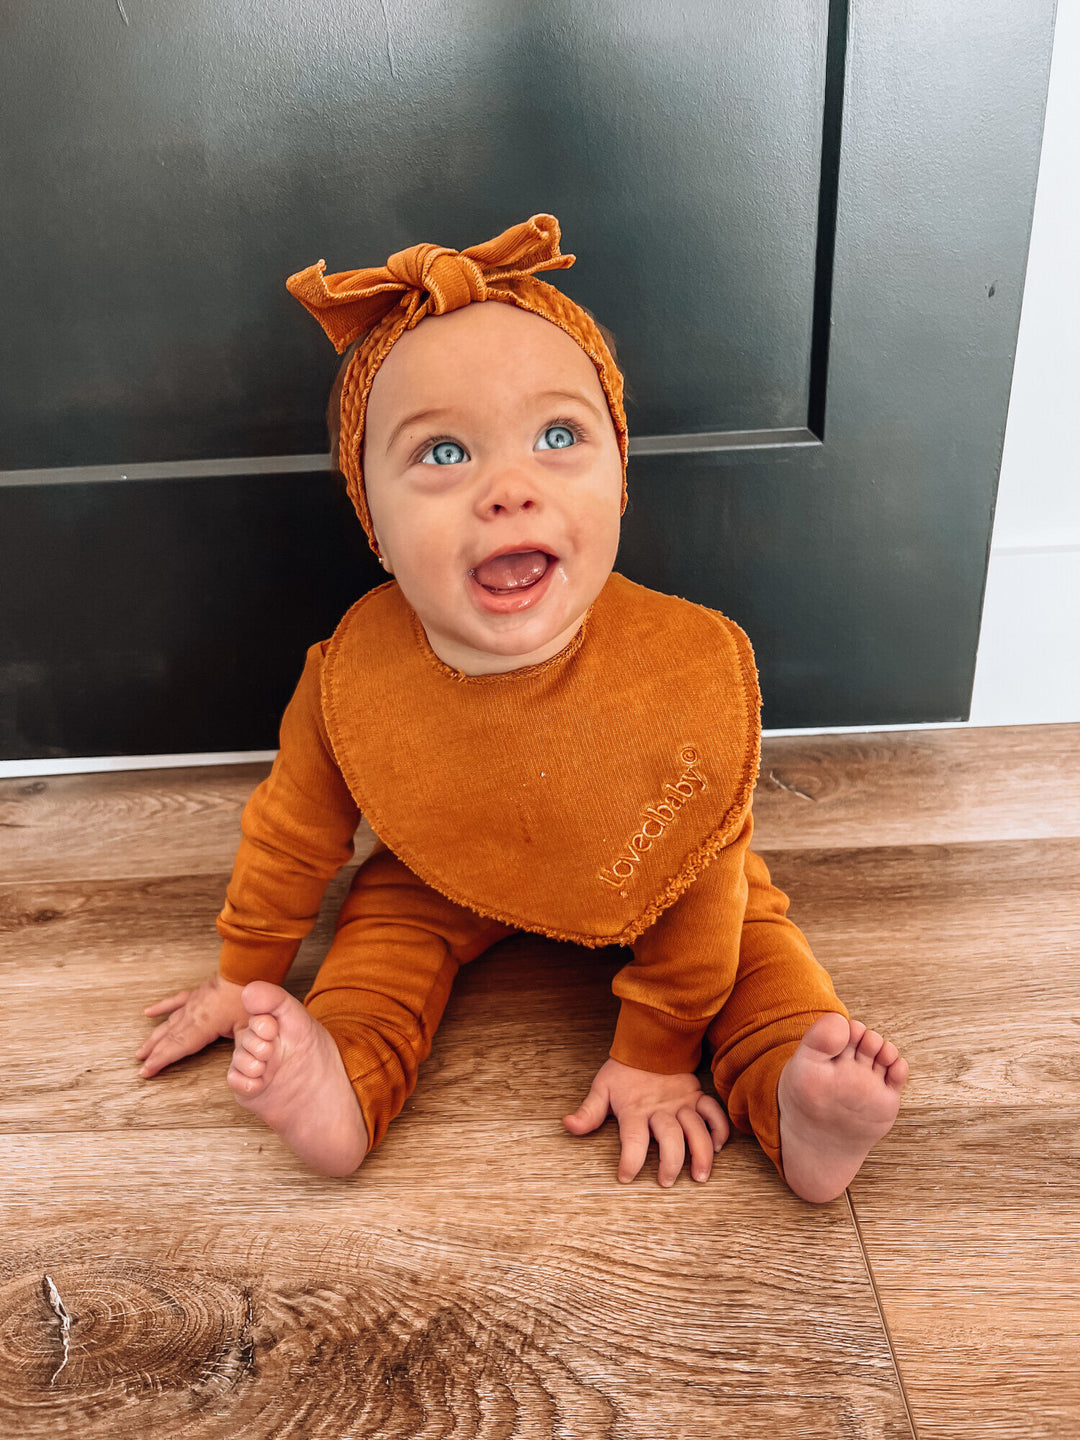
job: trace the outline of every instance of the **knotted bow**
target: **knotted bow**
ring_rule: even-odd
[[[474,301],[485,301],[491,284],[573,265],[576,257],[559,253],[560,228],[554,216],[541,214],[508,229],[493,239],[460,252],[424,242],[390,256],[385,267],[346,271],[326,276],[324,259],[287,279],[287,289],[319,322],[339,354],[354,340],[367,332],[405,298],[407,320],[446,313]]]

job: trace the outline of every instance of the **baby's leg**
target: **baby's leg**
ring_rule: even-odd
[[[746,862],[750,891],[736,983],[728,1001],[707,1032],[715,1084],[735,1127],[754,1134],[792,1190],[806,1200],[823,1203],[842,1193],[873,1146],[892,1127],[908,1068],[894,1047],[858,1021],[851,1021],[825,970],[816,962],[802,933],[786,917],[787,899],[771,885],[764,862],[751,853]]]
[[[457,970],[513,930],[450,902],[422,882],[387,850],[375,854],[358,872],[337,920],[335,938],[303,1006],[279,987],[259,981],[244,990],[245,1005],[251,998],[252,1022],[238,1036],[229,1082],[241,1104],[259,1113],[299,1156],[324,1173],[349,1174],[379,1141],[415,1085],[419,1065],[427,1057]]]

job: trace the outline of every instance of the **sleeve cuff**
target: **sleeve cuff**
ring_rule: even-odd
[[[225,979],[233,983],[244,985],[256,980],[266,980],[280,985],[286,977],[299,947],[299,941],[270,938],[254,938],[249,941],[236,938],[226,938],[223,943],[219,963],[219,974]]]
[[[632,1067],[663,1074],[692,1073],[700,1062],[703,1036],[709,1020],[683,1020],[626,998],[622,1002],[614,1038],[609,1054],[611,1058]]]

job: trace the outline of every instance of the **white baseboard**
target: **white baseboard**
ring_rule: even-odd
[[[38,759],[0,761],[0,779],[102,772],[176,768],[195,766],[222,765],[273,760],[277,750],[260,750],[244,752],[216,752],[181,754]]]

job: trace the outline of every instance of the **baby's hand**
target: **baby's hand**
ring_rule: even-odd
[[[193,990],[185,991],[146,1008],[144,1012],[147,1016],[168,1015],[168,1019],[155,1028],[135,1056],[144,1062],[139,1075],[149,1078],[180,1058],[195,1053],[221,1036],[232,1038],[236,1027],[246,1025],[249,1018],[240,998],[244,987],[214,975],[204,980]]]
[[[583,1135],[600,1127],[610,1110],[619,1122],[621,1149],[618,1179],[626,1184],[635,1178],[645,1161],[652,1134],[659,1146],[658,1182],[667,1188],[674,1184],[682,1168],[687,1143],[690,1149],[692,1178],[702,1182],[709,1178],[715,1153],[725,1144],[730,1132],[729,1122],[717,1099],[704,1094],[695,1075],[687,1073],[665,1075],[637,1069],[609,1058],[596,1074],[589,1092],[578,1111],[564,1117],[563,1124],[572,1134]]]

